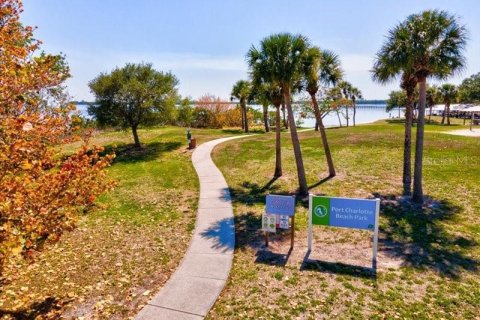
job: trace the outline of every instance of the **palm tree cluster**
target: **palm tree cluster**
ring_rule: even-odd
[[[425,109],[427,100],[427,79],[432,78],[443,80],[463,69],[465,65],[465,59],[463,54],[466,44],[467,32],[464,26],[459,24],[456,17],[444,11],[434,10],[429,10],[412,15],[389,31],[386,41],[377,54],[373,69],[373,79],[381,83],[387,83],[399,77],[401,78],[401,88],[406,91],[406,114],[404,148],[404,166],[403,173],[404,193],[408,196],[411,192],[411,134],[413,118],[413,112],[414,92],[417,85],[419,89],[419,96],[415,150],[414,178],[412,199],[416,202],[423,203],[424,197],[422,183]]]
[[[304,166],[292,105],[292,96],[304,92],[309,95],[316,121],[318,125],[329,171],[329,176],[332,177],[336,174],[323,120],[325,113],[320,107],[317,99],[320,89],[336,85],[342,81],[343,74],[338,56],[329,50],[322,50],[316,46],[312,46],[307,38],[301,35],[295,35],[288,33],[281,33],[271,35],[263,39],[258,47],[252,46],[247,54],[250,76],[250,91],[248,96],[264,107],[265,128],[268,132],[268,106],[273,105],[276,110],[275,116],[276,132],[276,163],[274,177],[282,176],[280,131],[282,127],[280,110],[284,105],[288,115],[288,127],[290,131],[295,157],[300,195],[306,195],[308,191]],[[350,85],[344,92],[349,98],[356,99],[361,97],[359,90]],[[237,89],[239,80],[232,91],[232,96],[236,97],[242,101]]]

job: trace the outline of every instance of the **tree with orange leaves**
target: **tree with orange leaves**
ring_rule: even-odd
[[[96,197],[112,185],[105,179],[106,169],[114,155],[100,156],[101,148],[88,146],[88,139],[92,133],[80,131],[72,114],[74,107],[68,104],[62,85],[69,76],[69,69],[63,56],[46,54],[40,51],[41,42],[33,38],[33,28],[20,24],[19,17],[22,11],[22,4],[20,0],[1,0],[0,5],[0,271],[7,258],[13,254],[21,254],[28,256],[39,250],[47,243],[57,241],[64,231],[72,229],[80,211],[88,209],[93,203]],[[74,154],[62,156],[60,152],[61,145],[82,139],[83,144]]]

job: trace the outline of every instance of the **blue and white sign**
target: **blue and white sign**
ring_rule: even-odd
[[[317,196],[312,196],[312,223],[318,225],[325,225],[337,227],[351,228],[373,230],[376,222],[376,212],[377,200],[363,199],[357,199],[330,197]]]
[[[269,214],[282,215],[289,216],[293,216],[295,212],[295,196],[270,195],[266,195],[266,212]]]
[[[373,255],[373,264],[376,268],[376,260],[378,241],[378,226],[380,199],[364,199],[346,198],[319,196],[309,195],[309,220],[308,247],[310,251],[312,247],[312,225],[320,225],[336,227],[350,228],[370,230],[374,232]]]

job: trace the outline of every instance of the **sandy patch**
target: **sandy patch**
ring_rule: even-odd
[[[474,128],[476,129],[469,130],[471,129],[466,129],[450,131],[442,132],[448,134],[465,136],[474,137],[480,137],[480,129]]]

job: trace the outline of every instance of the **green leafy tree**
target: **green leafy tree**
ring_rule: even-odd
[[[242,109],[242,128],[247,133],[249,132],[248,121],[247,108],[246,103],[250,100],[252,87],[250,82],[246,80],[239,80],[233,86],[231,94],[232,98],[236,98],[240,101],[240,105]]]
[[[329,170],[329,176],[332,177],[336,175],[333,160],[327,138],[325,127],[323,123],[323,116],[317,100],[317,94],[321,86],[335,85],[342,77],[343,73],[340,66],[340,62],[338,56],[332,52],[328,51],[322,51],[316,46],[307,49],[303,62],[303,70],[302,70],[305,83],[305,87],[310,96],[315,115],[315,119],[319,129]]]
[[[463,53],[466,44],[467,34],[465,27],[459,24],[456,18],[445,11],[433,10],[428,10],[420,13],[411,15],[404,21],[389,31],[386,41],[378,53],[374,67],[374,75],[377,65],[388,65],[389,74],[397,75],[404,73],[410,75],[415,78],[419,86],[419,101],[416,138],[413,192],[412,199],[418,203],[423,203],[423,186],[422,181],[423,159],[424,129],[426,98],[426,90],[427,78],[445,79],[463,68],[465,64]]]
[[[445,109],[442,118],[442,124],[445,124],[445,117],[447,120],[447,125],[450,125],[450,107],[451,103],[456,101],[458,95],[458,91],[456,86],[452,84],[444,84],[439,88],[438,93],[441,100],[445,105]]]
[[[121,126],[125,128],[130,127],[134,138],[135,146],[140,148],[140,142],[137,131],[139,125],[149,125],[170,121],[177,99],[177,90],[178,80],[173,74],[156,71],[150,63],[133,64],[129,63],[122,68],[116,68],[110,73],[102,73],[90,82],[89,86],[96,99],[95,104],[88,107],[89,114],[93,115],[101,125],[108,125]]]
[[[461,102],[470,103],[480,103],[480,73],[477,73],[463,80],[459,87],[459,98]]]
[[[299,193],[302,195],[307,195],[308,191],[303,160],[292,108],[291,98],[292,92],[301,79],[304,56],[309,46],[307,39],[300,35],[294,35],[287,33],[279,33],[267,37],[262,40],[258,49],[252,46],[247,55],[248,63],[252,73],[260,75],[264,81],[280,87],[282,92],[288,114],[288,119],[296,163],[299,186]]]
[[[386,101],[386,111],[389,112],[398,107],[405,107],[406,105],[406,94],[404,90],[394,90],[389,93],[389,97]]]
[[[193,114],[193,110],[192,103],[191,99],[187,98],[185,98],[180,101],[180,104],[177,109],[177,116],[176,121],[179,125],[188,127],[192,126],[193,120],[194,119]]]

